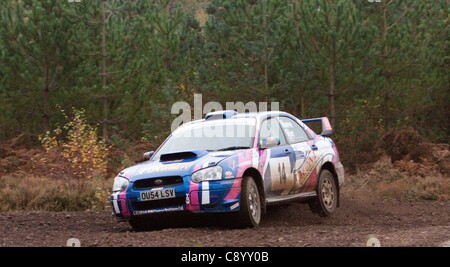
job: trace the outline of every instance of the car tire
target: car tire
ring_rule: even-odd
[[[333,215],[336,209],[339,195],[334,177],[333,176],[330,171],[323,169],[320,173],[316,191],[317,197],[308,204],[312,212],[317,214],[321,217],[327,217]]]
[[[243,178],[241,188],[240,206],[240,210],[238,214],[237,222],[238,226],[245,228],[258,226],[261,220],[262,212],[261,198],[259,192],[258,188],[252,176],[248,176]]]

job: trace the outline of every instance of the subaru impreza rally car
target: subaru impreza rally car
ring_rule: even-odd
[[[339,158],[337,147],[331,139],[326,137],[332,133],[331,125],[326,117],[314,119],[301,120],[288,113],[276,111],[240,114],[234,111],[219,111],[206,114],[204,119],[186,123],[175,130],[156,151],[146,153],[149,159],[141,163],[121,171],[114,180],[111,202],[114,216],[119,220],[127,220],[135,230],[143,230],[151,220],[155,220],[160,213],[188,212],[195,213],[225,213],[242,227],[252,227],[258,225],[267,206],[290,202],[303,202],[308,203],[312,211],[321,216],[328,216],[333,214],[339,204],[339,191],[344,182],[344,170]],[[322,132],[319,136],[304,123],[321,122]]]

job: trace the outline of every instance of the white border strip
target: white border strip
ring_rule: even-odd
[[[206,182],[202,182],[202,203],[200,204],[209,204],[210,202],[210,195],[209,186],[209,182],[205,181]]]
[[[118,196],[120,193],[119,191],[117,194],[116,192],[113,196],[113,204],[114,210],[116,214],[120,214],[120,210],[118,204]]]

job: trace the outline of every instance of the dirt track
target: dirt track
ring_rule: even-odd
[[[261,226],[256,229],[231,229],[217,223],[204,223],[206,218],[184,218],[176,223],[163,222],[169,228],[148,232],[134,232],[128,224],[115,222],[108,212],[72,212],[50,213],[41,212],[29,213],[0,213],[0,223],[1,227],[0,246],[65,246],[68,238],[79,238],[83,246],[244,246],[365,246],[369,235],[375,235],[380,241],[382,246],[438,246],[450,240],[450,202],[379,203],[370,201],[344,199],[335,217],[329,218],[320,218],[312,214],[306,205],[296,204],[279,208],[272,208],[264,218]]]

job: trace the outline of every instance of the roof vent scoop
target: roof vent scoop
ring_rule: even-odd
[[[222,119],[226,119],[234,116],[237,115],[237,112],[233,110],[226,110],[222,111],[218,111],[207,113],[205,117],[205,120],[211,120]]]
[[[209,153],[208,152],[203,150],[195,150],[191,151],[183,151],[172,153],[162,154],[160,157],[160,162],[171,161],[179,160],[183,160],[199,158],[204,156]]]

